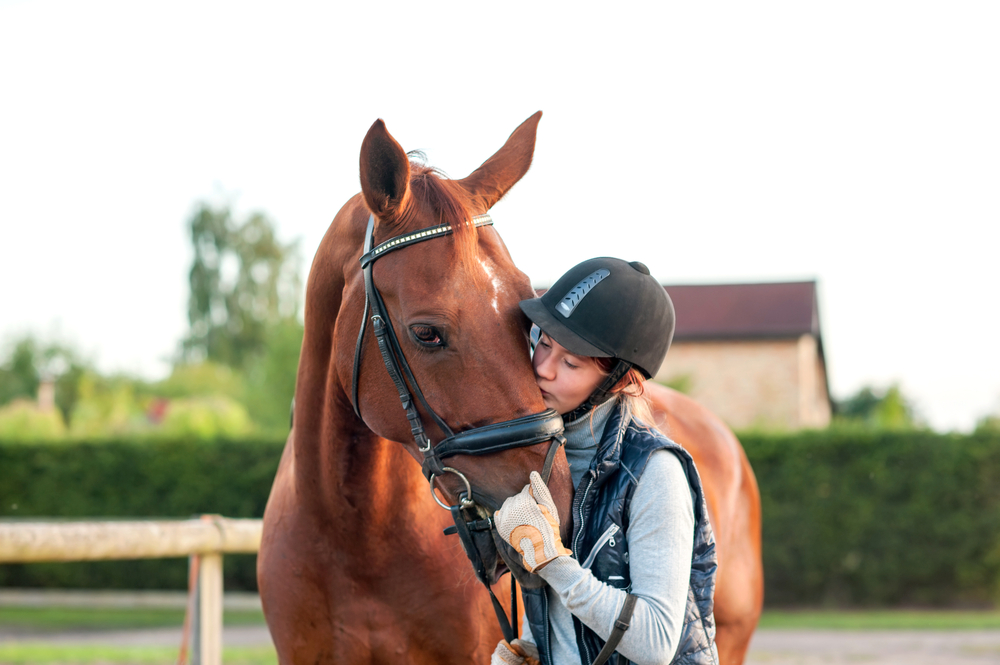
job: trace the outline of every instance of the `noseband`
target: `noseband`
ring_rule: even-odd
[[[541,476],[547,483],[555,453],[564,441],[562,417],[551,408],[539,413],[454,433],[445,421],[431,408],[419,387],[400,346],[382,297],[373,282],[372,269],[374,261],[387,253],[424,241],[452,234],[454,229],[448,224],[431,227],[389,239],[372,248],[375,219],[370,215],[365,236],[363,254],[360,260],[364,279],[366,299],[356,346],[352,378],[352,404],[357,415],[361,418],[358,397],[358,382],[365,330],[370,308],[373,331],[387,371],[397,390],[415,441],[423,454],[422,469],[430,484],[431,493],[437,503],[451,512],[456,525],[445,532],[458,533],[479,579],[489,591],[505,637],[508,641],[516,637],[516,612],[513,606],[510,624],[488,584],[485,566],[476,543],[477,535],[487,537],[492,546],[492,520],[489,512],[479,506],[473,498],[473,488],[464,474],[444,464],[442,460],[457,455],[485,455],[553,440],[545,459]],[[435,480],[447,473],[457,475],[466,488],[458,497],[458,505],[446,506],[435,493]],[[435,447],[428,437],[413,395],[436,425],[446,435]],[[489,215],[480,215],[467,222],[477,228],[493,223]],[[512,577],[512,605],[516,602]]]

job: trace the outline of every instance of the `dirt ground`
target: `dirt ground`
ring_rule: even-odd
[[[1000,665],[1000,631],[876,631],[758,630],[753,639],[747,665],[833,665],[850,664],[881,665]]]

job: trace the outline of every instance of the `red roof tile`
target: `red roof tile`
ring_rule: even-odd
[[[673,301],[677,317],[675,340],[706,339],[795,337],[808,333],[820,338],[816,285],[815,281],[747,284],[671,285],[664,286]]]

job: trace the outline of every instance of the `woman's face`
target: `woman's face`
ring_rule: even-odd
[[[605,374],[590,357],[573,355],[543,331],[534,350],[533,363],[537,383],[542,392],[544,404],[562,414],[568,413],[583,403],[604,379]]]

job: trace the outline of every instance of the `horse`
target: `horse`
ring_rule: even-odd
[[[525,587],[539,584],[489,531],[489,517],[505,498],[521,490],[532,470],[543,470],[560,514],[569,516],[573,487],[559,434],[535,384],[529,353],[529,323],[517,303],[535,295],[526,275],[517,269],[486,212],[525,175],[533,159],[539,111],[519,126],[499,150],[466,178],[454,180],[409,157],[378,119],[361,142],[360,191],[335,216],[316,253],[307,282],[304,335],[297,378],[292,425],[266,507],[258,564],[258,580],[265,616],[281,663],[485,663],[503,635],[494,601],[476,582],[495,587],[507,570]],[[702,473],[720,556],[716,606],[720,655],[726,664],[741,662],[761,608],[759,496],[737,439],[716,418],[683,396],[654,388],[650,391],[665,425],[692,453]],[[570,519],[563,519],[562,536],[568,542]]]

